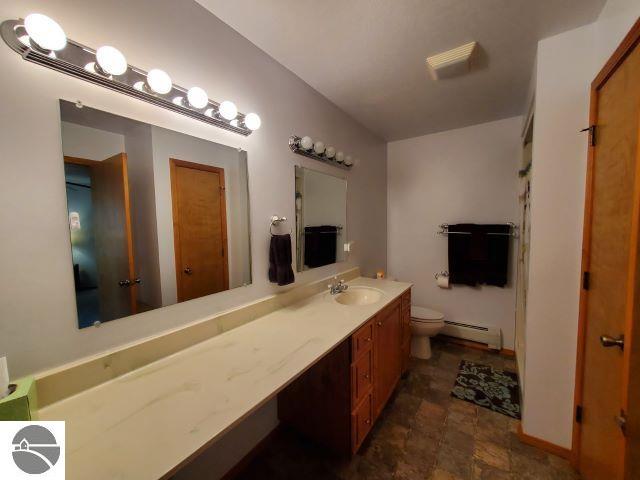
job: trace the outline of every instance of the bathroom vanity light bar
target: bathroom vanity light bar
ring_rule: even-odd
[[[260,117],[254,113],[244,114],[238,113],[234,104],[229,101],[218,103],[209,99],[205,91],[199,87],[193,87],[189,89],[173,84],[168,74],[158,69],[153,69],[148,72],[127,64],[124,55],[112,46],[101,46],[97,51],[67,38],[63,30],[55,21],[41,14],[30,14],[25,19],[7,20],[0,24],[0,34],[7,45],[22,56],[26,60],[130,96],[218,127],[246,136],[259,128],[261,123]]]
[[[350,155],[346,155],[341,151],[336,151],[335,147],[330,146],[326,147],[323,141],[313,141],[309,136],[299,137],[293,134],[289,139],[289,147],[293,152],[349,171],[355,162]]]

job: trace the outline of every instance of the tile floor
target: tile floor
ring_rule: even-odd
[[[516,434],[518,421],[497,413],[451,397],[450,393],[461,358],[509,370],[515,370],[514,361],[496,354],[462,347],[437,339],[433,346],[434,356],[428,361],[414,360],[408,376],[400,382],[396,392],[358,453],[349,461],[339,460],[325,454],[322,448],[292,431],[283,429],[240,475],[240,479],[294,479],[307,480],[322,479],[345,480],[365,479],[374,480],[391,479],[412,480],[416,479],[435,480],[562,480],[579,478],[565,460],[521,443]]]

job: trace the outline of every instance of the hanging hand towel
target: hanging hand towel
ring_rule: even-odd
[[[287,285],[293,283],[295,279],[292,267],[292,252],[291,239],[288,233],[283,235],[272,235],[271,238],[269,256],[269,279],[271,283],[276,283],[280,286]]]

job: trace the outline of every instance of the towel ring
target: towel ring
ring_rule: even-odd
[[[270,226],[269,228],[271,236],[278,235],[273,232],[273,228],[274,226],[278,226],[282,223],[287,221],[287,217],[280,217],[275,215],[271,217],[270,222]],[[293,232],[291,227],[290,230],[289,235],[291,236]]]

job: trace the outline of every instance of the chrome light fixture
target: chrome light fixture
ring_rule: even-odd
[[[289,138],[289,147],[294,153],[308,157],[349,171],[356,161],[349,155],[346,156],[342,151],[336,153],[336,149],[332,146],[325,147],[325,143],[321,141],[313,141],[311,137],[307,136],[301,137],[293,135]]]
[[[127,71],[128,65],[125,56],[117,49],[111,46],[101,46],[96,52],[97,67],[108,75],[122,75]]]
[[[256,113],[241,114],[234,103],[229,101],[218,103],[210,100],[206,92],[199,86],[187,89],[173,83],[169,74],[162,70],[155,68],[147,72],[134,66],[128,65],[124,54],[114,47],[107,45],[100,47],[97,51],[68,38],[60,25],[45,15],[34,13],[22,19],[4,21],[0,25],[0,34],[7,45],[19,54],[26,60],[86,81],[93,83],[201,121],[245,136],[260,128],[261,124],[260,118]]]
[[[56,51],[64,49],[67,43],[67,38],[64,31],[57,22],[46,16],[38,13],[34,13],[27,16],[23,22],[24,28],[29,38],[34,42],[36,46],[43,50]]]
[[[154,68],[147,73],[146,86],[153,92],[160,94],[168,94],[172,90],[173,86],[172,80],[168,74],[164,71],[160,69]]]

